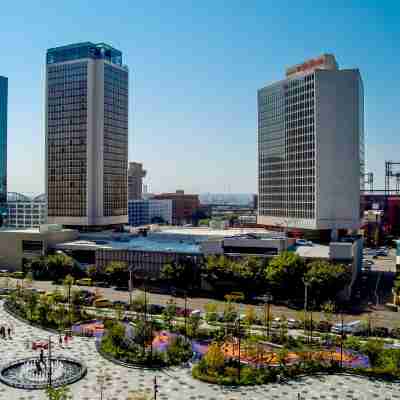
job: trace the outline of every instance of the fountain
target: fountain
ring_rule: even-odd
[[[33,357],[12,362],[4,366],[0,370],[0,382],[16,388],[27,389],[43,389],[47,387],[51,381],[51,386],[56,387],[71,384],[79,380],[84,377],[87,371],[86,367],[79,361],[65,357],[61,357],[51,358],[51,362],[48,358],[42,360],[37,357]]]

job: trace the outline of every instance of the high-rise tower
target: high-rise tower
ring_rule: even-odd
[[[81,228],[100,227],[127,223],[127,168],[128,146],[128,68],[122,64],[122,52],[104,43],[97,44],[86,42],[48,49],[46,61],[46,183],[48,202],[48,222]]]
[[[0,76],[0,227],[3,223],[3,220],[6,215],[7,189],[7,124],[8,102],[8,78]]]
[[[269,226],[279,226],[289,228],[320,230],[357,229],[360,224],[360,193],[364,179],[364,102],[363,85],[360,73],[357,69],[339,70],[334,55],[325,55],[290,68],[286,72],[286,79],[258,90],[258,180],[259,190],[258,223]]]
[[[146,175],[147,171],[143,169],[143,164],[135,162],[130,162],[128,172],[128,200],[138,200],[142,199],[143,187],[143,179]]]

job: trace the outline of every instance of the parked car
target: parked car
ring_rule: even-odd
[[[109,283],[105,282],[94,282],[93,286],[98,287],[104,288],[108,288],[112,286]]]
[[[98,308],[111,308],[113,307],[113,303],[111,303],[108,299],[104,298],[100,298],[95,300],[94,301],[93,305]]]
[[[129,287],[127,286],[120,285],[122,286],[118,286],[114,287],[114,290],[119,291],[129,291]]]
[[[288,319],[287,320],[287,324],[289,329],[297,329],[299,328],[301,324],[300,321],[290,318]]]
[[[343,328],[343,333],[350,334],[354,334],[361,333],[365,331],[365,327],[362,321],[356,320],[358,321],[354,321],[347,323],[343,323],[345,324],[340,323],[334,324],[331,329],[331,333],[341,334]]]
[[[112,301],[114,302],[112,303],[114,307],[118,306],[122,306],[124,309],[128,309],[129,308],[129,304],[128,303],[124,301],[119,301],[120,300],[116,301]]]
[[[84,278],[77,280],[76,283],[78,286],[92,286],[93,284],[93,282],[91,278]]]
[[[385,337],[389,336],[389,329],[385,327],[381,327],[377,326],[378,327],[373,328],[371,334],[373,335],[371,336],[381,337]]]
[[[149,312],[154,315],[158,315],[162,314],[165,308],[164,306],[156,304],[150,304],[149,307]]]
[[[332,328],[332,324],[327,321],[319,321],[316,327],[316,331],[317,330],[321,332],[330,332]]]

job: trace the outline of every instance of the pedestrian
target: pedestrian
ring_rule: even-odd
[[[43,349],[41,349],[40,354],[40,362],[43,363],[44,363],[44,353]]]
[[[67,347],[68,344],[68,336],[66,333],[64,337],[64,342]]]
[[[59,336],[59,346],[62,348],[63,347],[63,343],[61,333]]]
[[[7,331],[8,331],[8,335],[9,339],[13,339],[11,337],[11,329],[9,325]]]

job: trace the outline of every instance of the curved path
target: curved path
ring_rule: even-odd
[[[99,386],[97,382],[99,370],[103,369],[110,380],[106,383],[103,398],[109,400],[125,400],[129,390],[142,390],[152,394],[154,376],[158,377],[159,393],[156,399],[165,400],[260,400],[268,399],[281,400],[296,400],[299,392],[304,400],[353,400],[379,400],[400,399],[400,384],[388,383],[370,380],[363,378],[344,376],[331,376],[309,377],[286,384],[275,384],[236,389],[224,388],[199,382],[193,379],[189,368],[176,368],[165,371],[153,371],[138,369],[130,369],[119,366],[105,360],[97,353],[93,339],[74,337],[67,349],[63,349],[58,346],[58,337],[54,336],[54,354],[69,356],[83,361],[88,366],[88,374],[84,379],[72,385],[71,389],[75,400],[92,400],[100,398]],[[26,348],[26,342],[34,340],[46,340],[49,334],[43,330],[29,326],[17,320],[4,311],[2,302],[0,302],[0,325],[12,324],[15,332],[12,340],[0,339],[0,363],[4,364],[12,360],[31,356],[39,353]],[[43,391],[27,391],[14,389],[0,383],[0,400],[43,400],[47,398]]]

